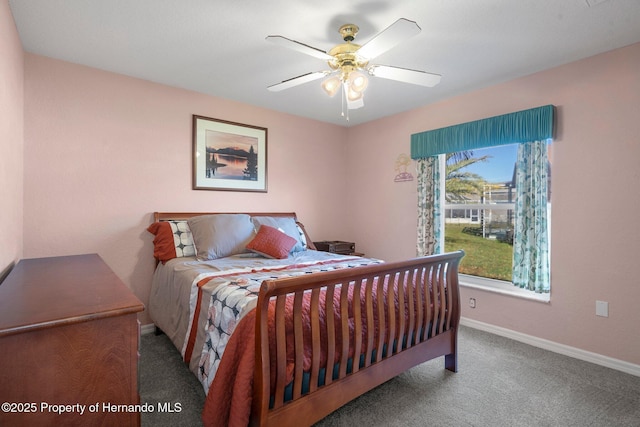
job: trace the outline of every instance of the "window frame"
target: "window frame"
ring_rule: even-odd
[[[550,303],[550,298],[551,292],[545,293],[538,293],[528,289],[524,289],[514,285],[511,281],[502,280],[460,273],[459,278],[460,285],[467,288],[480,290],[520,298],[546,303]],[[440,205],[442,211],[439,224],[442,241],[440,245],[440,253],[444,252],[446,235],[445,231],[446,217],[445,213],[447,208],[446,199],[446,163],[446,153],[438,155],[440,170],[443,171],[440,175]],[[551,206],[551,199],[549,199],[548,204],[549,213]],[[549,215],[549,223],[551,218]],[[550,236],[549,242],[552,240]]]

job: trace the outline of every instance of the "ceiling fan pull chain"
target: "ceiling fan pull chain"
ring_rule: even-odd
[[[343,112],[342,115],[345,116],[345,104],[346,106],[346,121],[349,121],[349,107],[347,97],[348,90],[347,89],[346,83],[343,83],[342,86],[342,97],[341,95],[342,101],[342,108]]]
[[[342,117],[345,117],[345,96],[344,85],[343,83],[339,86],[341,86],[341,113]],[[348,108],[347,110],[347,121],[348,119]]]

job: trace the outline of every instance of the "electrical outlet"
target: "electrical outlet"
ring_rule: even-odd
[[[602,301],[596,301],[596,315],[599,316],[604,317],[608,317],[608,302]]]
[[[472,308],[476,308],[476,299],[474,298],[470,298],[469,301],[469,306]]]

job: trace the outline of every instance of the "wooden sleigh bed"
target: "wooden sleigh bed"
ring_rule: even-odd
[[[203,412],[203,425],[305,426],[313,424],[353,399],[418,364],[442,356],[446,370],[457,371],[457,334],[460,318],[458,268],[463,251],[387,263],[373,259],[317,252],[294,213],[274,213],[246,214],[258,232],[268,224],[297,224],[299,251],[292,252],[284,259],[256,257],[244,251],[214,260],[198,261],[192,251],[201,256],[202,228],[197,222],[216,214],[194,213],[156,213],[149,230],[156,235],[154,256],[159,261],[150,295],[149,312],[157,327],[165,332],[181,352],[185,361],[202,383],[207,395]],[[170,222],[176,258],[162,254],[171,244],[161,241],[168,228]],[[219,353],[214,338],[223,340],[224,358]],[[196,248],[190,251],[188,237],[194,240]],[[222,227],[206,229],[219,233]],[[188,272],[187,278],[176,276]],[[226,321],[221,313],[231,316]]]

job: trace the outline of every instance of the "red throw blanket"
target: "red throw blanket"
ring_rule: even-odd
[[[256,312],[254,308],[239,322],[226,347],[219,366],[206,398],[202,416],[204,425],[208,427],[229,426],[247,427],[250,418],[253,394],[253,379],[255,364],[255,328]],[[311,294],[308,292],[303,295],[302,310],[304,345],[303,371],[309,371],[311,367],[312,353],[310,310]],[[333,311],[335,322],[335,331],[336,343],[334,363],[340,361],[342,345],[340,301],[340,290],[338,287],[333,297]],[[275,360],[275,302],[272,300],[269,306],[269,328],[271,371],[271,385],[275,384],[276,367]],[[320,367],[327,367],[327,354],[326,311],[321,309],[319,313],[321,352]],[[293,340],[287,340],[286,383],[293,381],[294,364],[295,358]],[[362,353],[367,351],[367,332],[365,290],[364,285],[361,291],[362,342]],[[353,287],[349,286],[349,305],[349,357],[353,357],[354,349],[354,321],[351,301],[353,296]],[[293,311],[294,297],[286,298],[285,313],[285,326],[288,337],[293,334]],[[378,339],[377,283],[373,284],[374,334],[374,346]],[[387,286],[384,285],[385,319],[388,319],[387,294]],[[326,292],[319,292],[320,307],[325,307]],[[399,320],[397,292],[394,292],[396,319]],[[408,315],[408,303],[405,297],[405,319]],[[385,341],[390,333],[387,326]],[[396,340],[399,335],[396,329],[395,334]],[[417,325],[418,330],[423,326]]]

